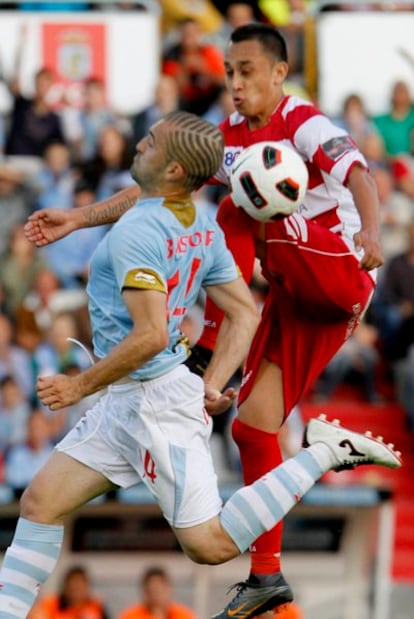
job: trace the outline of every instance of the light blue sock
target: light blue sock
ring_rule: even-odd
[[[19,518],[11,546],[7,550],[0,572],[0,619],[25,619],[31,608],[37,596],[40,585],[45,582],[54,569],[58,559],[63,539],[63,526],[55,526],[36,523],[23,518]]]
[[[329,449],[324,444],[300,450],[298,455],[286,461],[260,478],[252,484],[237,491],[225,504],[220,514],[220,520],[223,527],[242,553],[261,535],[270,530],[278,523],[315,483],[332,465]]]

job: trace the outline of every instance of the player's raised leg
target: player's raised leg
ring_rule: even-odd
[[[236,492],[225,505],[220,515],[220,525],[237,546],[240,552],[244,552],[255,539],[278,523],[324,473],[330,470],[340,470],[367,464],[375,464],[391,468],[401,467],[400,453],[395,451],[392,444],[385,444],[381,438],[374,439],[370,432],[359,434],[341,426],[337,422],[331,423],[323,417],[311,420],[305,429],[304,446],[298,455],[288,460],[262,477],[251,485]],[[236,585],[237,593],[224,610],[215,615],[214,619],[249,619],[275,607],[284,596],[288,602],[290,593],[289,587],[281,578],[277,582],[261,583],[259,587],[255,582],[246,581]],[[216,538],[220,542],[220,534]]]

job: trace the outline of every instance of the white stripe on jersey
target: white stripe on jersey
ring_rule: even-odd
[[[236,111],[237,112],[233,112],[229,117],[229,122],[231,126],[238,125],[236,124],[241,124],[245,119],[246,118]]]
[[[354,151],[351,151],[344,154],[333,167],[331,171],[331,175],[337,179],[342,183],[346,180],[349,170],[353,163],[357,161],[361,163],[363,167],[367,167],[366,161],[362,154]]]
[[[297,248],[300,250],[307,251],[311,253],[328,256],[335,257],[342,257],[346,256],[355,255],[352,251],[344,252],[331,252],[313,248],[311,247],[306,247],[301,245]],[[297,245],[296,241],[291,241],[283,239],[269,239],[265,242],[269,244],[271,243],[274,244],[286,244]]]
[[[294,221],[297,226],[299,230],[299,237],[305,244],[308,240],[308,230],[305,219],[304,218],[297,214],[293,214],[290,219]]]
[[[311,107],[313,104],[310,102],[300,98],[296,96],[290,96],[287,101],[282,110],[282,115],[285,120],[287,116],[290,112],[295,110],[299,107],[307,106]]]
[[[315,154],[322,144],[334,137],[349,135],[344,130],[334,125],[327,117],[320,115],[316,115],[308,119],[303,122],[299,123],[293,137],[293,141],[296,147],[305,158],[312,161]]]

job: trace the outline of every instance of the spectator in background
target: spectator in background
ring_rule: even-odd
[[[0,163],[0,256],[4,256],[9,246],[9,238],[12,230],[17,224],[25,222],[29,214],[34,210],[38,196],[38,190],[22,171],[6,161]]]
[[[414,156],[407,154],[401,154],[392,159],[392,168],[396,189],[400,191],[408,198],[411,206],[414,195]],[[413,134],[414,136],[414,129]]]
[[[32,352],[44,337],[52,322],[53,308],[54,300],[59,293],[60,287],[59,281],[53,271],[48,268],[39,271],[33,280],[31,288],[20,305],[16,308],[14,320],[15,322],[16,336],[19,343],[28,351]]]
[[[83,175],[91,185],[95,187],[96,195],[97,200],[105,199],[111,196],[118,191],[133,184],[130,173],[130,169],[132,161],[132,153],[130,141],[126,135],[117,127],[112,125],[108,125],[102,129],[100,135],[97,154],[95,158],[90,162],[81,167]]]
[[[407,242],[406,249],[400,254],[393,257],[386,266],[376,297],[375,305],[377,314],[380,310],[379,319],[381,337],[384,343],[384,351],[390,359],[398,359],[406,356],[408,347],[414,340],[414,220],[406,228],[406,238]]]
[[[10,121],[10,126],[6,143],[6,154],[13,155],[21,155],[41,157],[47,145],[53,142],[65,142],[60,118],[57,113],[52,110],[47,98],[48,93],[53,83],[54,77],[52,71],[44,67],[35,73],[35,90],[33,98],[27,98],[21,94],[19,81],[16,76],[10,86],[11,91],[14,96],[14,101]]]
[[[216,32],[220,28],[223,18],[221,14],[210,0],[197,0],[197,3],[192,0],[159,0],[161,11],[160,17],[161,19],[161,29],[163,38],[167,40],[167,44],[170,44],[172,38],[174,38],[175,32],[183,20],[188,19],[195,19],[200,26],[203,32],[208,33]]]
[[[21,305],[17,308],[15,319],[17,333],[24,334],[25,341],[30,335],[35,340],[38,338],[43,339],[46,335],[47,331],[51,328],[53,321],[55,315],[62,312],[81,312],[86,305],[86,294],[84,290],[65,290],[61,288],[60,283],[54,272],[50,269],[44,269],[38,273],[28,294]]]
[[[196,619],[194,611],[187,607],[173,600],[173,588],[171,579],[167,572],[161,567],[150,567],[143,575],[140,582],[142,601],[125,609],[119,614],[118,619]]]
[[[363,100],[357,93],[350,93],[345,99],[343,103],[342,114],[335,122],[339,126],[349,133],[349,134],[355,141],[360,148],[366,137],[373,134],[377,136],[379,133],[376,127],[369,117]]]
[[[34,180],[40,191],[37,208],[42,208],[50,206],[65,208],[70,208],[73,200],[73,190],[76,174],[71,165],[70,149],[64,144],[55,142],[48,145],[45,150],[43,158],[43,165],[35,175]]]
[[[2,259],[0,259],[0,279],[5,295],[5,307],[9,317],[14,317],[16,311],[23,301],[30,289],[33,281],[38,273],[46,267],[46,263],[41,254],[32,243],[28,241],[24,233],[24,224],[18,223],[12,229],[10,233],[9,245],[9,249]]]
[[[67,368],[78,367],[85,370],[91,363],[90,359],[82,348],[71,340],[79,337],[76,321],[73,315],[69,313],[62,313],[57,315],[53,318],[51,326],[48,331],[47,338],[42,342],[34,353],[34,357],[37,369],[37,374],[44,375],[53,375],[59,373],[65,373]]]
[[[397,399],[406,409],[410,408],[408,397],[412,403],[412,396],[408,395],[411,378],[407,372],[410,350],[414,343],[414,220],[406,229],[407,239],[407,246],[404,252],[393,257],[386,266],[385,271],[379,285],[377,293],[374,297],[374,318],[379,328],[383,353],[391,368],[396,387]]]
[[[27,486],[36,473],[44,464],[53,450],[53,444],[51,438],[51,428],[49,420],[42,409],[35,409],[29,416],[27,424],[27,436],[26,440],[13,446],[6,452],[5,459],[5,481],[13,490],[16,497],[20,497],[21,493]]]
[[[107,227],[90,227],[75,231],[73,237],[66,237],[44,248],[44,257],[50,267],[59,279],[63,287],[67,289],[82,288],[86,285],[88,278],[89,261],[96,247],[107,231]],[[80,177],[75,186],[73,196],[73,208],[81,208],[94,202],[96,198],[95,189],[84,179]]]
[[[337,387],[352,375],[358,378],[358,383],[361,387],[365,401],[372,403],[378,402],[382,400],[376,390],[375,381],[375,373],[379,359],[379,355],[376,345],[378,337],[377,329],[372,325],[362,321],[355,331],[339,350],[328,364],[317,383],[317,393],[315,400],[319,402],[324,402],[330,399]]]
[[[59,590],[56,594],[42,597],[35,605],[28,615],[28,619],[109,619],[105,608],[102,602],[92,591],[90,576],[86,568],[79,566],[72,566],[64,574]]]
[[[29,399],[33,396],[34,390],[34,380],[33,371],[28,353],[19,346],[13,343],[13,330],[12,323],[6,315],[0,313],[0,381],[6,377],[12,377],[22,391],[25,397]]]
[[[402,155],[410,155],[414,149],[414,107],[408,84],[403,81],[397,81],[392,88],[391,97],[391,108],[388,113],[374,117],[374,122],[384,141],[386,152],[388,156],[392,158]]]
[[[224,51],[228,43],[231,33],[238,27],[244,25],[257,19],[257,17],[254,6],[251,2],[237,1],[232,1],[226,4],[224,11],[224,21],[222,24],[221,28],[208,37],[208,41],[219,49],[224,53]]]
[[[274,0],[258,0],[258,6],[263,15],[266,20],[278,28],[285,38],[289,52],[289,72],[291,76],[301,79],[304,71],[305,33],[305,23],[309,13],[310,4],[308,0],[279,0],[275,3]]]
[[[11,446],[25,441],[27,433],[27,422],[31,412],[31,409],[29,401],[24,394],[14,378],[10,376],[4,376],[0,381],[0,450],[3,451]]]
[[[204,119],[217,125],[221,123],[228,116],[235,111],[231,95],[227,89],[223,87],[216,100],[207,110],[203,116]]]
[[[105,126],[116,124],[119,120],[113,110],[111,110],[106,101],[105,94],[105,84],[101,79],[92,77],[85,81],[84,94],[84,103],[81,109],[66,108],[63,116],[66,140],[70,143],[73,156],[76,161],[87,161],[92,159],[96,156],[98,147],[100,134]]]
[[[155,89],[154,100],[150,105],[143,110],[132,117],[132,130],[134,143],[136,143],[146,135],[153,124],[169,113],[179,109],[179,93],[178,84],[175,78],[168,75],[161,74]]]
[[[214,46],[203,42],[203,33],[199,24],[195,19],[185,19],[181,24],[179,30],[179,42],[163,55],[162,72],[175,78],[178,84],[180,99],[180,109],[199,115],[203,115],[216,100],[224,85],[224,70],[222,53]]]
[[[361,151],[366,158],[372,176],[376,182],[381,211],[381,236],[383,252],[386,262],[395,255],[404,251],[405,245],[406,228],[412,219],[413,213],[411,201],[399,189],[398,183],[389,161],[386,156],[382,137],[377,133],[367,133],[361,140],[360,147]],[[381,277],[382,272],[378,275]]]

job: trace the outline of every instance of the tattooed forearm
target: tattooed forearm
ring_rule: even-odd
[[[109,223],[112,223],[118,220],[121,216],[124,213],[136,202],[127,198],[119,201],[113,202],[104,207],[92,206],[85,212],[85,216],[88,226],[96,226]]]
[[[99,204],[94,204],[84,209],[83,213],[86,227],[90,227],[114,223],[128,210],[136,203],[139,195],[139,190],[135,189],[134,191],[129,190],[127,193],[125,190],[109,199]]]

